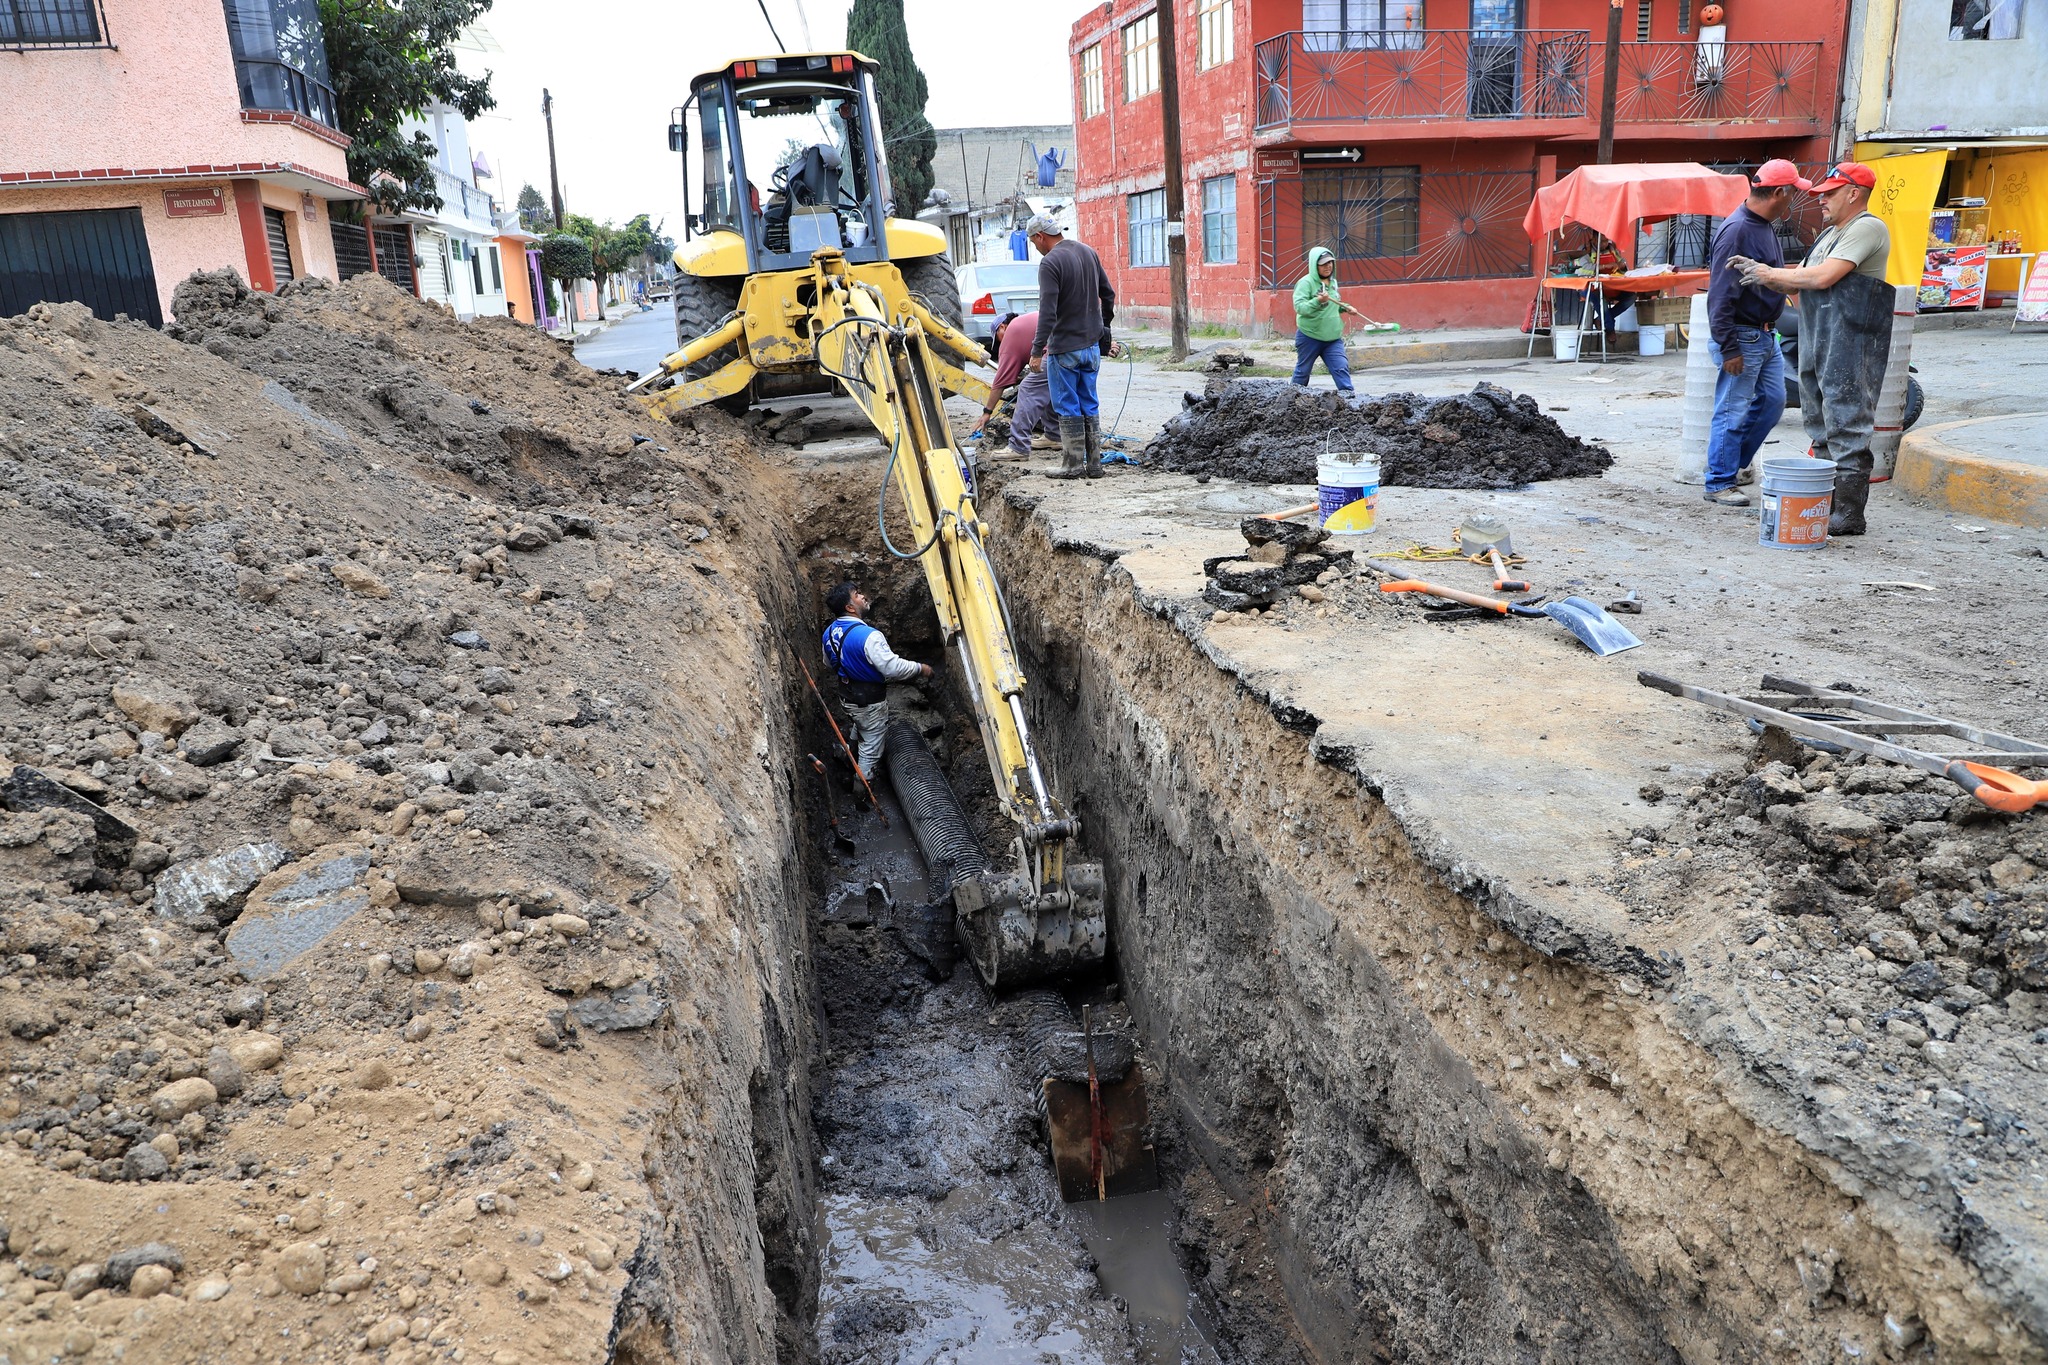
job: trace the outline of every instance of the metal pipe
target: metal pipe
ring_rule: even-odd
[[[1013,694],[1007,698],[1025,755],[1028,774],[1034,794],[1039,804],[1041,813],[1050,815],[1052,808],[1052,803],[1042,775],[1034,744],[1027,726],[1020,696]]]

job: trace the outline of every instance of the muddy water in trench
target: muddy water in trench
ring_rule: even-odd
[[[872,814],[840,820],[860,851],[841,857],[838,886],[820,912],[816,938],[830,1054],[814,1113],[821,1159],[822,1274],[818,1328],[820,1359],[830,1365],[876,1362],[1061,1362],[1076,1365],[1213,1365],[1217,1358],[1191,1320],[1188,1284],[1172,1254],[1168,1200],[1160,1193],[1086,1207],[1061,1205],[1033,1106],[1034,1070],[1024,1041],[991,1022],[991,999],[965,963],[936,985],[891,928],[931,897],[922,862],[891,794],[883,794],[889,829]]]

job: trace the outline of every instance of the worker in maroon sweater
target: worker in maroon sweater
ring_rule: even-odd
[[[980,436],[1003,393],[1014,385],[1018,388],[1011,420],[1008,447],[1015,454],[1029,454],[1033,435],[1050,426],[1051,404],[1049,383],[1043,371],[1030,369],[1028,365],[1037,329],[1039,313],[1008,314],[996,324],[993,338],[998,358],[997,370],[990,386],[990,399],[972,434]]]

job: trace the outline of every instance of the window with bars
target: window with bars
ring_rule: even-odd
[[[1237,182],[1234,174],[1202,180],[1201,187],[1203,261],[1209,264],[1235,263],[1237,259]]]
[[[1423,6],[1420,0],[1302,0],[1304,47],[1307,51],[1323,51],[1420,48],[1423,37]]]
[[[1082,50],[1080,57],[1080,110],[1082,118],[1100,115],[1104,110],[1102,47],[1099,42]]]
[[[1419,248],[1420,170],[1417,166],[1308,171],[1303,176],[1304,241],[1308,246],[1328,246],[1339,259],[1366,259],[1415,255]]]
[[[1129,262],[1132,267],[1164,266],[1166,262],[1166,215],[1164,189],[1160,188],[1127,196]]]
[[[37,46],[99,46],[105,42],[98,0],[0,0],[0,47]]]
[[[1159,82],[1159,63],[1157,19],[1156,11],[1126,26],[1122,30],[1124,64],[1124,102],[1132,102],[1157,90]]]
[[[1198,0],[1198,70],[1205,71],[1232,61],[1234,50],[1233,0]]]
[[[1636,42],[1649,42],[1652,38],[1654,0],[1638,0],[1636,23]],[[1691,0],[1680,0],[1681,5]]]

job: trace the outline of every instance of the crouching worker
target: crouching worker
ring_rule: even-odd
[[[838,674],[854,733],[848,740],[856,747],[856,763],[863,777],[873,780],[884,751],[889,718],[885,684],[932,677],[931,666],[900,658],[892,651],[883,633],[863,620],[872,602],[856,585],[848,581],[832,589],[826,604],[835,617],[823,633],[823,658]]]

